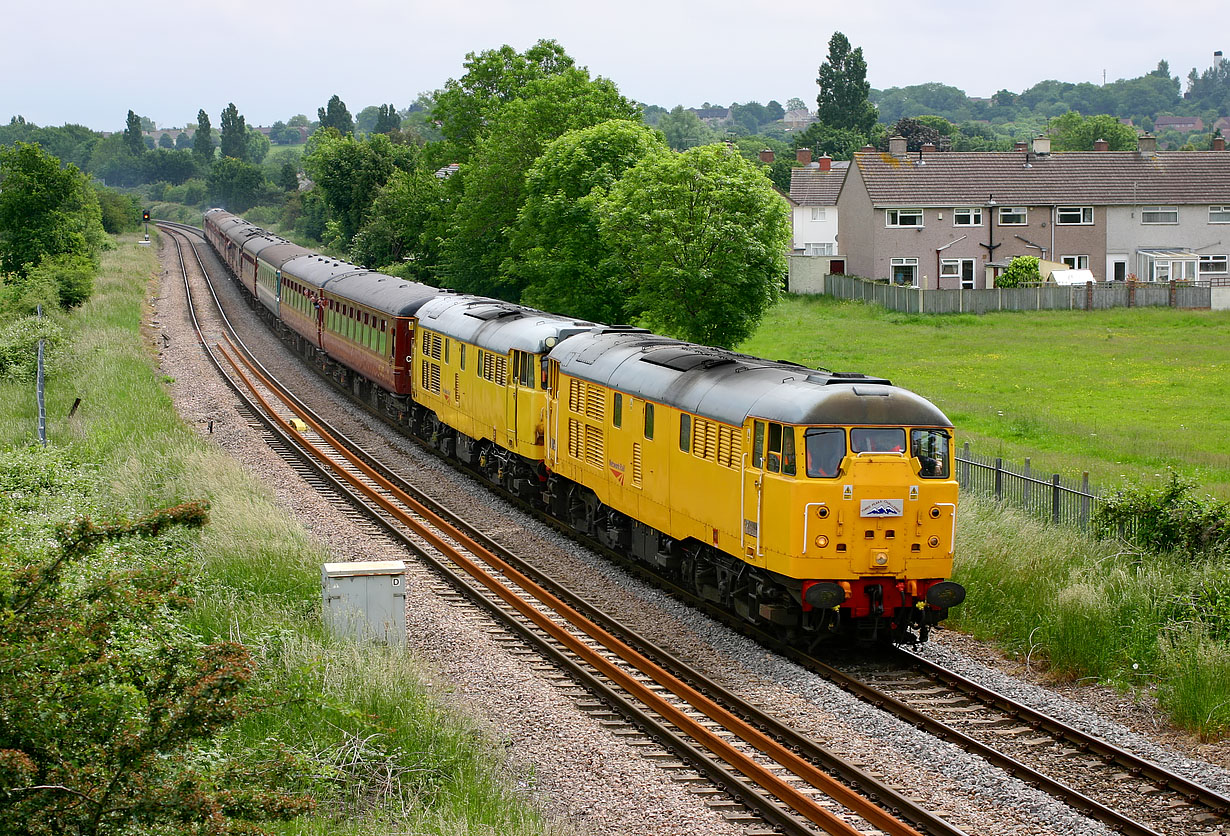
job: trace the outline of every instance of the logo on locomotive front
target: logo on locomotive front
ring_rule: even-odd
[[[898,499],[877,499],[875,500],[862,500],[860,506],[860,517],[898,517],[903,516],[903,501]]]

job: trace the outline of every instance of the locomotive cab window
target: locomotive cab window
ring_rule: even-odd
[[[534,355],[523,351],[516,350],[512,351],[514,364],[513,373],[517,382],[521,387],[533,389],[535,384],[534,365]]]
[[[946,430],[928,430],[916,429],[911,431],[911,456],[915,461],[921,478],[948,479],[950,472],[950,437]]]
[[[680,431],[679,446],[681,451],[689,452],[691,444],[691,416],[683,412],[680,418]]]
[[[752,467],[761,468],[769,472],[796,475],[794,428],[771,422],[756,421],[754,431]]]
[[[839,428],[808,428],[804,434],[804,441],[806,461],[806,474],[812,478],[833,478],[839,475],[842,461],[846,453],[845,432]]]
[[[613,396],[612,423],[615,428],[622,428],[623,397],[622,393],[615,392]]]
[[[654,403],[646,403],[644,414],[644,437],[648,440],[653,440],[654,436]]]
[[[903,453],[905,446],[905,430],[901,428],[855,428],[850,431],[851,450],[855,453]]]

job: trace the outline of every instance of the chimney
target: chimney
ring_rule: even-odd
[[[870,153],[876,151],[875,147],[870,144],[866,144],[860,149],[859,153]]]
[[[1039,135],[1033,139],[1033,151],[1036,156],[1048,156],[1051,152],[1051,140],[1046,135]]]
[[[928,142],[922,145],[921,150],[921,154],[927,154],[934,153],[937,147],[932,143]]]
[[[812,152],[810,148],[799,148],[796,152],[796,161],[801,165],[805,166],[811,163],[812,157]]]
[[[889,138],[889,154],[895,157],[904,157],[907,152],[907,141],[903,136],[897,135]]]
[[[1145,133],[1138,137],[1138,153],[1142,156],[1153,157],[1157,155],[1157,144],[1156,137],[1148,133]]]
[[[759,158],[761,162],[768,164],[774,162],[775,156],[774,152],[770,149],[762,149],[759,153]]]
[[[1107,151],[1109,148],[1109,144],[1107,140],[1099,138],[1094,143],[1093,151]]]
[[[1213,137],[1212,141],[1211,150],[1216,151],[1225,151],[1225,139],[1219,135]]]
[[[1019,152],[1025,152],[1028,146],[1025,141],[1016,141],[1014,144],[1014,151]]]
[[[832,164],[832,159],[829,155],[825,154],[819,158],[819,170],[827,172],[831,170]]]

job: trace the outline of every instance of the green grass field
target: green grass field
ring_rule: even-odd
[[[974,451],[1018,463],[1030,456],[1033,470],[1078,478],[1086,470],[1093,484],[1108,490],[1132,480],[1162,481],[1170,468],[1195,479],[1201,491],[1230,500],[1230,312],[1178,311],[1160,308],[938,316],[896,314],[880,307],[816,296],[787,298],[769,312],[756,334],[739,348],[750,354],[835,370],[881,375],[934,401],[955,424],[958,444],[968,441]]]

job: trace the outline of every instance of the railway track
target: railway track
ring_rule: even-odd
[[[825,658],[800,652],[695,599],[665,580],[583,538],[586,545],[617,560],[633,572],[829,680],[854,695],[908,723],[979,756],[1117,832],[1136,836],[1182,834],[1226,833],[1230,822],[1230,799],[1119,748],[1012,701],[906,650],[873,661]],[[645,642],[543,578],[535,579],[595,624],[602,624],[626,644],[639,648],[659,665],[705,693],[722,690],[669,654]],[[759,717],[736,698],[728,697],[727,710],[738,712],[763,733],[787,741],[801,755],[853,785],[860,781],[860,769],[828,760],[824,752],[808,748],[806,740],[791,740],[789,730],[776,727],[771,718]],[[608,694],[591,705],[596,714],[614,711],[607,721],[646,728],[633,710],[612,710]],[[907,811],[909,800],[883,786],[871,792],[887,807]],[[928,821],[924,810],[907,815],[922,832],[952,832],[942,820]],[[681,765],[689,762],[682,751],[667,745],[659,756]],[[564,532],[569,530],[545,517],[545,521]],[[470,531],[469,536],[481,542],[481,533]],[[531,567],[521,566],[519,570],[533,576]],[[735,801],[754,809],[754,801]],[[498,545],[488,542],[487,547],[498,553]],[[515,562],[515,556],[503,555],[504,560]]]
[[[211,346],[209,337],[226,326],[221,322],[206,328],[196,325],[203,345],[274,441],[330,488],[435,569],[454,591],[486,610],[498,625],[570,676],[596,698],[595,710],[609,712],[609,722],[633,725],[659,748],[668,768],[692,769],[729,798],[727,817],[748,825],[761,820],[772,832],[854,834],[957,834],[961,832],[878,780],[818,746],[636,636],[613,634],[595,618],[522,571],[514,556],[464,526],[460,526],[300,404],[245,353],[239,341],[226,333]],[[181,233],[172,235],[183,258]],[[185,286],[191,300],[192,290],[184,264]]]

